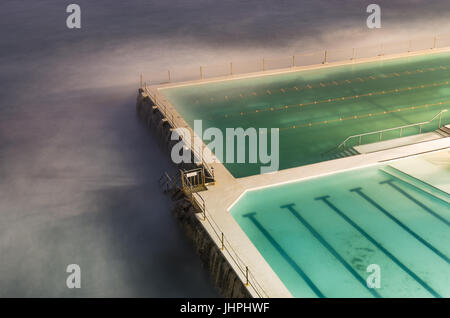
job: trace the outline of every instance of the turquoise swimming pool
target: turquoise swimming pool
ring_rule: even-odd
[[[329,160],[328,154],[349,136],[364,133],[427,121],[442,110],[450,107],[450,52],[425,55],[317,69],[189,85],[184,85],[161,89],[162,93],[192,128],[195,120],[203,120],[203,130],[213,126],[225,133],[226,128],[279,128],[280,138],[279,148],[280,170]],[[250,163],[245,164],[224,162],[225,167],[237,178],[260,174],[261,162]],[[436,120],[420,128],[417,126],[402,130],[402,137],[438,129],[438,121]],[[383,133],[383,140],[399,137],[399,130]],[[363,143],[378,142],[378,135],[364,136]],[[449,122],[449,112],[442,115],[442,125]]]
[[[294,297],[450,297],[450,195],[445,193],[439,198],[424,190],[419,183],[407,182],[397,178],[386,170],[387,165],[378,165],[372,167],[354,170],[294,183],[266,188],[247,192],[230,210],[233,217]],[[368,288],[366,281],[370,273],[366,271],[370,264],[377,264],[380,268],[381,288]]]

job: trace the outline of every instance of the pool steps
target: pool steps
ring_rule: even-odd
[[[355,148],[351,147],[350,147],[348,148],[347,148],[342,151],[329,155],[327,159],[329,160],[342,158],[356,155],[360,154]]]
[[[435,197],[449,204],[450,204],[450,195],[447,193],[423,181],[409,175],[389,165],[381,169],[381,170],[396,179],[408,184],[419,190]]]
[[[445,138],[446,137],[450,137],[450,125],[446,125],[448,126],[444,126],[437,130],[435,131],[443,137]]]

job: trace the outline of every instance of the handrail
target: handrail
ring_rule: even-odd
[[[177,189],[178,187],[176,183],[176,182],[178,175],[177,173],[175,176],[171,177],[169,175],[165,170],[164,172],[161,176],[158,181],[160,186],[164,188],[162,189],[166,192],[170,190],[170,187],[174,188],[172,189]]]
[[[175,129],[178,128],[187,128],[193,133],[191,128],[188,126],[184,126],[178,123],[176,119],[181,117],[179,115],[173,112],[167,107],[165,102],[159,100],[159,99],[156,95],[152,94],[146,85],[144,85],[144,90],[146,93],[152,100],[161,112],[166,120],[168,121],[171,127]],[[204,159],[203,155],[198,153],[195,148],[191,146],[191,142],[186,143],[189,148],[192,152],[197,158],[201,158],[202,164],[208,172],[214,180],[214,168],[207,163]],[[191,135],[195,138],[194,134]],[[182,136],[179,137],[183,138]]]
[[[423,124],[424,125],[430,123],[436,119],[439,115],[439,120],[438,129],[442,127],[441,126],[442,113],[447,112],[447,109],[443,109],[438,113],[431,119],[427,121],[413,124],[407,125],[391,128],[365,133],[354,135],[348,137],[335,148],[339,149],[345,146],[348,141],[355,138],[359,138],[359,142],[358,145],[361,145],[361,138],[364,136],[370,135],[379,134],[380,138],[380,142],[382,137],[383,132],[391,131],[395,130],[400,129],[400,138],[402,135],[402,131],[403,129],[412,127],[419,126],[419,134],[421,134],[421,129]]]
[[[164,172],[159,179],[159,185],[162,186],[164,191],[168,191],[169,187],[169,183],[172,183],[173,185],[173,181],[172,178],[166,173],[168,172]],[[161,182],[163,179],[164,183]]]
[[[196,205],[201,211],[203,215],[202,221],[207,221],[211,227],[214,233],[217,238],[221,243],[221,250],[226,251],[239,270],[246,279],[246,285],[251,287],[260,298],[264,297],[269,298],[269,296],[263,288],[249,269],[245,262],[241,259],[228,240],[225,236],[224,233],[215,221],[212,216],[207,210],[205,201],[201,195],[195,189],[187,177],[184,182],[189,186],[190,190],[191,197],[192,203]]]
[[[186,81],[203,81],[211,78],[226,77],[232,77],[240,74],[260,72],[285,68],[289,68],[294,69],[298,67],[302,67],[314,65],[321,65],[331,62],[343,62],[345,61],[354,62],[365,59],[378,58],[385,58],[391,55],[406,54],[413,54],[420,52],[431,50],[445,49],[448,45],[448,41],[450,34],[437,34],[424,37],[422,36],[400,41],[384,42],[373,45],[358,47],[324,48],[320,50],[310,51],[292,52],[292,55],[273,56],[269,58],[260,57],[249,60],[237,60],[233,61],[216,63],[209,65],[201,65],[192,72],[188,73],[180,71],[181,77],[177,78],[175,69],[175,77],[171,69],[167,71],[168,78],[162,75],[157,79],[155,78],[152,83],[156,85]],[[240,69],[239,65],[246,65]]]

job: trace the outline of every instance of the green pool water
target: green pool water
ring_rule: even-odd
[[[381,170],[385,166],[379,166],[355,170],[295,183],[247,192],[230,210],[231,214],[294,297],[450,297],[450,204],[421,190],[420,185],[406,183]],[[370,264],[380,265],[381,289],[367,288],[366,278],[371,274],[366,271]]]
[[[280,169],[284,169],[328,160],[326,153],[351,135],[426,121],[430,119],[441,110],[449,107],[450,101],[450,57],[449,53],[436,54],[313,70],[272,75],[163,89],[162,92],[191,126],[196,119],[203,119],[203,128],[216,127],[225,132],[225,128],[280,128]],[[225,163],[225,165],[235,177],[243,177],[260,173],[260,164],[247,164]],[[438,120],[423,127],[422,133],[437,129]],[[420,130],[417,127],[403,130],[403,136],[418,134]],[[383,140],[398,137],[399,131],[383,134]],[[378,136],[364,138],[363,143],[375,142]],[[448,112],[443,115],[443,124],[448,123]]]

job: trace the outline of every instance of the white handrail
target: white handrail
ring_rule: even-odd
[[[439,115],[439,120],[438,129],[442,127],[441,126],[442,113],[447,112],[447,109],[443,109],[445,110],[442,110],[438,113],[431,119],[427,121],[413,124],[407,125],[391,128],[365,133],[354,135],[348,137],[335,148],[339,149],[346,146],[344,145],[350,140],[355,138],[359,138],[359,141],[358,145],[361,145],[361,138],[364,136],[370,135],[379,134],[380,138],[380,142],[382,137],[383,132],[391,131],[400,129],[400,138],[402,135],[402,130],[406,128],[417,126],[419,126],[419,135],[421,132],[422,125],[424,125],[430,123],[436,119]]]
[[[192,199],[203,214],[203,221],[207,221],[211,227],[218,240],[220,240],[222,245],[221,250],[226,251],[244,277],[246,277],[247,283],[246,281],[247,286],[250,286],[260,298],[269,298],[269,296],[246,265],[246,264],[239,256],[225,236],[224,233],[218,225],[214,220],[212,216],[207,210],[205,201],[203,198],[193,186],[187,177],[185,181],[190,189],[191,200]]]

